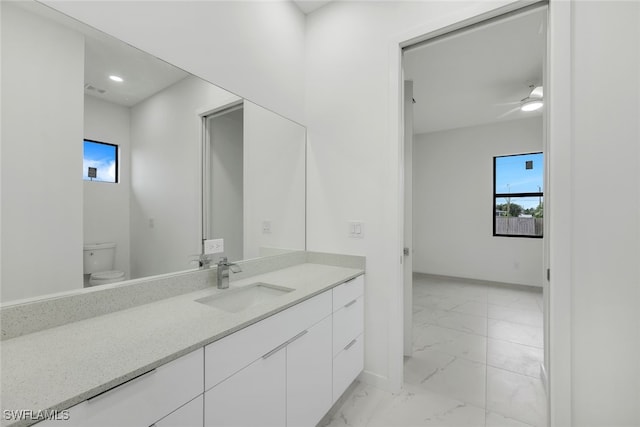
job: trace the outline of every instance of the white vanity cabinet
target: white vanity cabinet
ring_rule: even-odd
[[[299,427],[316,425],[331,405],[332,382],[331,333],[332,291],[327,291],[209,345],[205,349],[205,426],[291,426]]]
[[[364,352],[363,334],[364,330],[364,276],[359,276],[333,289],[333,383],[332,404],[336,401],[359,374],[363,370]]]
[[[311,427],[316,425],[363,369],[364,276],[360,276],[228,335],[210,344],[94,397],[69,409],[70,420],[41,422],[39,426],[82,426],[229,427]]]
[[[102,426],[107,427],[117,426],[121,427],[134,426],[138,427],[151,425],[203,393],[203,350],[199,349],[126,382],[103,393],[97,395],[69,409],[69,419],[56,421],[52,420],[39,423],[38,427],[46,427],[50,425],[70,427],[74,426],[83,427],[89,426],[96,427]],[[200,423],[193,426],[202,425],[202,412],[200,412]]]

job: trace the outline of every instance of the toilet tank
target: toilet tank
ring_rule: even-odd
[[[114,270],[115,252],[116,244],[112,242],[103,242],[105,243],[87,244],[84,245],[84,266],[83,270],[84,274],[88,274],[105,271]]]

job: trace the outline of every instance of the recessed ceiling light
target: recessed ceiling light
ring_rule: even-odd
[[[120,77],[116,75],[110,75],[109,77],[112,81],[119,82],[123,82],[123,78]]]

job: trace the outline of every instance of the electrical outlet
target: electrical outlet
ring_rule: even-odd
[[[224,252],[224,241],[221,237],[220,239],[213,239],[205,240],[204,243],[204,254],[214,254]]]
[[[271,221],[269,220],[264,220],[262,223],[262,233],[265,234],[270,234],[271,232]]]

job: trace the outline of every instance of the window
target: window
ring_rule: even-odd
[[[84,139],[84,146],[83,169],[83,180],[118,183],[118,145]]]
[[[493,204],[494,208],[493,223],[493,236],[501,236],[534,237],[541,238],[543,234],[543,153],[538,153],[525,154],[494,157],[494,185]]]

